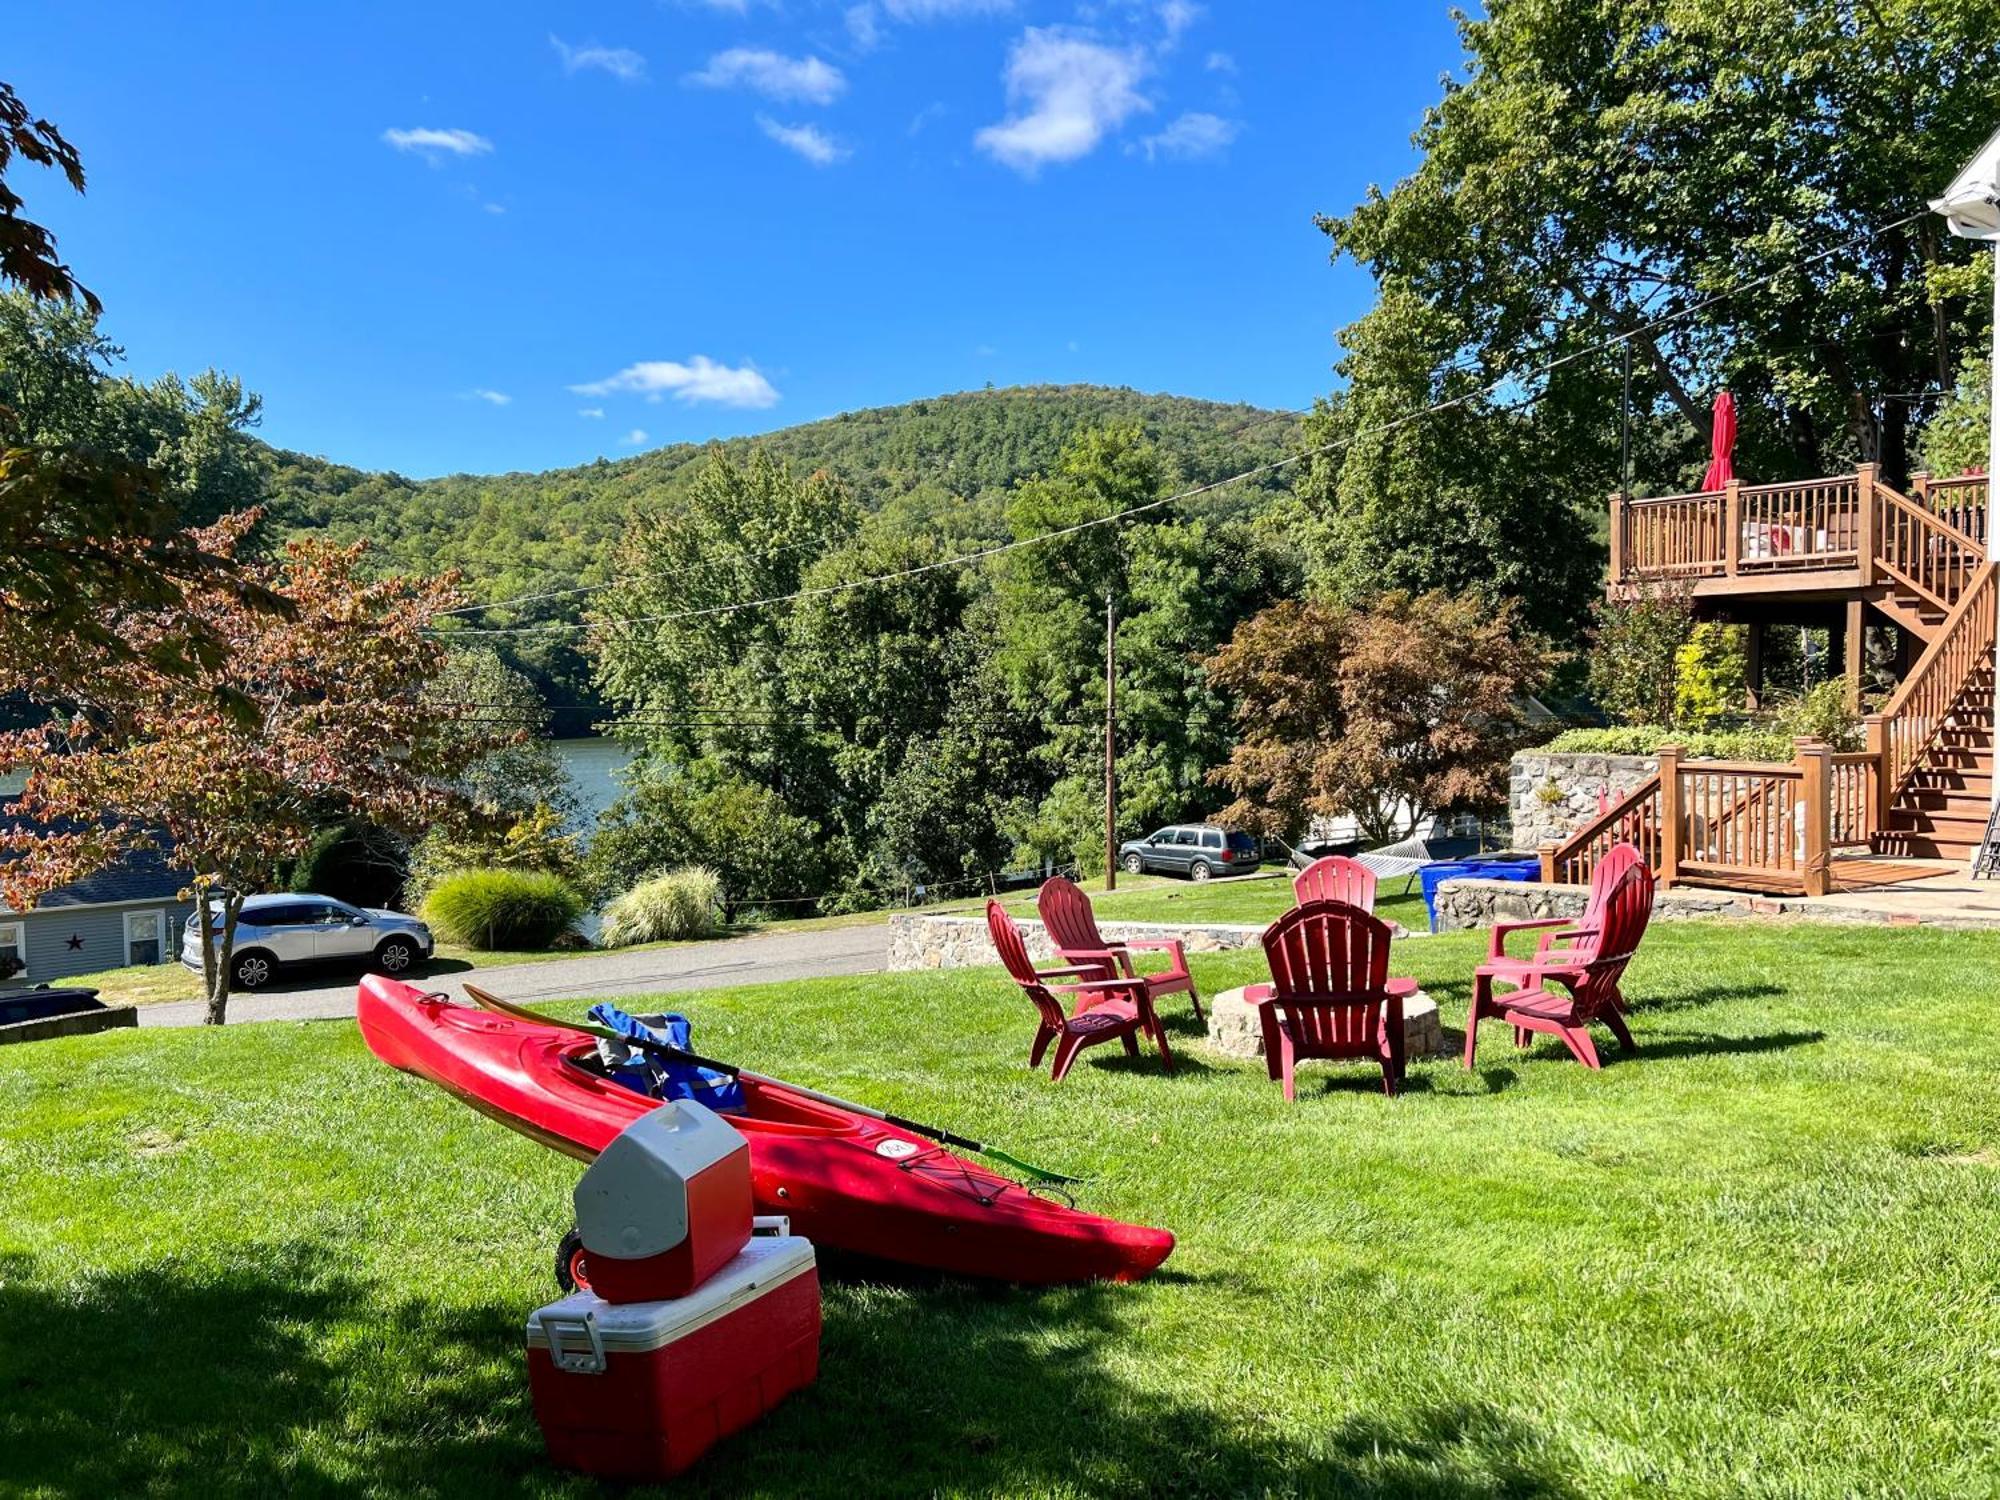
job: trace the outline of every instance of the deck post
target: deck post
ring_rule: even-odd
[[[1862,587],[1874,585],[1878,533],[1880,514],[1877,492],[1879,464],[1868,463],[1857,466],[1857,526],[1856,545],[1857,567]]]
[[[1871,838],[1886,831],[1890,825],[1890,812],[1893,802],[1889,745],[1889,722],[1886,715],[1878,712],[1865,715],[1863,722],[1866,736],[1865,749],[1874,760],[1875,769],[1868,828]]]
[[[1683,747],[1676,745],[1661,746],[1658,754],[1660,782],[1661,811],[1659,884],[1663,890],[1678,883],[1683,841],[1683,816],[1679,770]]]
[[[1541,868],[1540,881],[1544,884],[1556,883],[1557,868],[1556,863],[1556,855],[1561,846],[1560,840],[1545,840],[1538,846]]]
[[[1858,712],[1860,708],[1865,660],[1865,616],[1864,601],[1858,598],[1849,598],[1845,604],[1844,652],[1844,666],[1847,694],[1847,706],[1850,712]]]
[[[1831,837],[1830,776],[1831,746],[1810,737],[1796,740],[1796,763],[1801,773],[1800,803],[1804,818],[1801,870],[1804,892],[1807,897],[1825,896],[1830,891],[1830,851]]]
[[[1625,513],[1626,495],[1620,490],[1610,495],[1609,564],[1609,576],[1614,587],[1624,582],[1625,561]]]
[[[1723,559],[1725,576],[1735,577],[1739,572],[1742,546],[1742,523],[1740,494],[1741,482],[1733,478],[1727,482],[1724,490],[1722,522],[1723,530]]]

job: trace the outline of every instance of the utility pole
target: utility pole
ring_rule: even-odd
[[[1631,341],[1629,337],[1622,346],[1623,398],[1621,428],[1621,469],[1620,492],[1629,498],[1632,484],[1631,467],[1632,379]]]
[[[1116,756],[1115,607],[1111,590],[1106,590],[1105,670],[1106,674],[1105,771],[1105,890],[1115,891],[1117,877]]]

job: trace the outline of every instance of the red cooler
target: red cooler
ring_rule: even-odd
[[[552,1461],[607,1479],[660,1482],[687,1469],[714,1443],[746,1426],[816,1377],[822,1321],[814,1252],[804,1238],[756,1238],[729,1265],[686,1298],[614,1305],[584,1291],[537,1311],[528,1321],[528,1361],[533,1404]]]
[[[584,1248],[584,1269],[591,1291],[607,1302],[644,1302],[684,1297],[732,1261],[751,1236],[753,1204],[748,1144],[736,1130],[701,1103],[685,1100],[668,1102],[633,1121],[604,1148],[583,1175],[573,1194],[578,1232]]]

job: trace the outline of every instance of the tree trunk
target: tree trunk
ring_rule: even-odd
[[[220,893],[221,939],[216,943],[208,942],[208,934],[213,931],[211,899],[217,894],[211,889],[202,892],[200,914],[203,924],[203,974],[206,1005],[205,1024],[218,1026],[225,1023],[230,990],[234,939],[243,899],[241,894],[233,890]]]

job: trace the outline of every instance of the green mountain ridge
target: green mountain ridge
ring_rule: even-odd
[[[1282,456],[1294,448],[1302,417],[1295,413],[1093,386],[1036,386],[954,394],[852,412],[759,435],[673,445],[625,458],[545,471],[412,479],[273,448],[273,520],[283,532],[319,531],[339,540],[368,540],[390,565],[415,569],[459,568],[475,598],[492,601],[607,577],[619,533],[634,507],[669,506],[713,451],[739,461],[761,448],[801,469],[825,469],[847,484],[868,511],[901,511],[913,521],[938,520],[954,533],[985,532],[997,517],[997,501],[1020,480],[1047,470],[1076,431],[1096,425],[1137,422],[1163,451],[1178,485],[1202,485]],[[1282,477],[1246,489],[1250,495],[1282,491],[1289,483]]]

